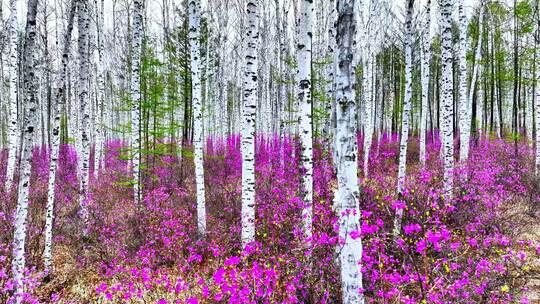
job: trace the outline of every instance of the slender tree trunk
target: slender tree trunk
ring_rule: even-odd
[[[89,47],[89,28],[90,24],[89,15],[89,0],[78,0],[78,23],[79,33],[78,48],[80,59],[79,81],[78,85],[79,89],[78,95],[80,110],[82,117],[79,128],[81,139],[80,164],[81,162],[80,191],[79,203],[81,208],[81,217],[83,221],[84,233],[86,234],[89,227],[89,218],[86,203],[88,194],[89,172],[90,136],[89,132],[90,126],[89,81],[90,68]]]
[[[48,183],[48,196],[46,209],[45,238],[44,255],[43,253],[45,273],[50,274],[52,271],[52,230],[54,222],[54,208],[56,173],[60,143],[60,133],[62,109],[64,105],[65,93],[67,70],[69,59],[71,36],[73,28],[73,22],[76,9],[76,1],[72,0],[68,20],[67,27],[64,35],[63,44],[63,51],[60,60],[60,66],[56,70],[56,75],[55,86],[53,91],[54,97],[54,103],[53,108],[54,115],[52,128],[52,142],[50,160]]]
[[[467,19],[464,6],[464,0],[459,0],[459,33],[460,31],[458,60],[459,66],[459,76],[458,80],[459,92],[459,123],[460,145],[460,161],[466,161],[468,154],[470,131],[470,118],[468,117],[469,101],[467,93],[467,66],[466,55],[468,46],[467,31]]]
[[[27,219],[29,200],[29,192],[31,168],[32,156],[32,151],[34,147],[34,135],[36,128],[36,122],[38,106],[38,81],[35,68],[37,62],[36,41],[37,32],[36,27],[36,19],[38,0],[29,0],[28,3],[25,44],[23,57],[23,65],[24,77],[23,82],[25,93],[25,103],[26,107],[24,117],[24,128],[22,142],[23,149],[21,158],[20,173],[18,192],[17,207],[14,220],[14,230],[12,251],[12,270],[14,289],[15,303],[19,304],[23,302],[25,265],[25,245],[27,229]]]
[[[17,0],[10,0],[10,13],[7,24],[7,40],[9,51],[8,64],[9,86],[9,119],[8,152],[8,158],[5,187],[6,191],[10,190],[12,186],[19,147],[18,138],[19,127],[18,123],[17,106],[18,84],[18,43],[17,29],[18,23]]]
[[[201,236],[206,235],[206,219],[205,196],[204,178],[203,157],[203,148],[204,144],[203,139],[202,94],[201,87],[201,55],[199,42],[200,38],[201,24],[201,5],[199,0],[189,0],[189,38],[191,50],[191,68],[192,90],[192,96],[194,127],[194,140],[193,138],[194,150],[195,173],[196,181],[197,209],[197,217],[198,231]]]
[[[535,70],[536,74],[535,77],[536,82],[535,93],[535,109],[536,113],[535,122],[535,129],[536,137],[535,139],[536,143],[535,147],[536,151],[535,160],[535,171],[537,176],[540,175],[540,69],[537,65]],[[540,39],[540,20],[538,20],[536,32],[537,39]],[[538,53],[539,51],[537,46],[535,46],[535,57],[538,58]],[[537,8],[538,10],[538,3]]]
[[[404,49],[405,65],[405,93],[403,105],[402,122],[400,145],[400,149],[398,171],[397,192],[400,200],[403,192],[406,174],[407,147],[409,134],[409,124],[411,108],[412,88],[412,23],[414,0],[407,0],[407,12],[405,22],[405,45]],[[393,233],[395,238],[400,234],[403,213],[403,209],[397,209],[394,224],[394,229]]]
[[[96,13],[97,43],[98,56],[97,71],[97,105],[95,121],[95,141],[94,164],[94,178],[98,177],[102,155],[102,148],[104,140],[103,119],[103,107],[105,95],[104,61],[104,38],[103,34],[104,30],[104,0],[101,0],[99,8],[98,5],[98,0],[94,0]]]
[[[255,123],[258,93],[258,66],[257,49],[259,41],[259,31],[258,26],[259,22],[258,1],[254,0],[249,0],[246,7],[247,23],[244,36],[246,44],[245,49],[245,67],[243,87],[243,123],[241,144],[242,164],[242,230],[241,237],[243,249],[251,242],[255,240]]]
[[[484,118],[484,105],[485,107],[484,98],[484,87],[482,83],[483,76],[482,78],[481,76],[483,72],[483,67],[479,62],[478,64],[478,73],[480,76],[478,80],[478,90],[476,106],[477,113],[476,116],[476,126],[478,130],[478,138],[481,139],[483,135],[485,126],[483,116]]]
[[[368,37],[369,42],[364,53],[365,58],[363,68],[364,73],[362,81],[364,102],[364,148],[363,166],[364,172],[364,177],[368,178],[369,170],[369,156],[371,148],[374,128],[373,123],[374,114],[373,113],[374,109],[373,86],[373,54],[371,51],[373,41],[371,33]]]
[[[298,122],[300,130],[301,158],[301,178],[304,207],[302,213],[304,235],[308,240],[312,235],[312,221],[313,179],[313,136],[312,132],[313,128],[312,117],[312,86],[311,82],[312,76],[311,70],[312,60],[312,52],[313,4],[313,0],[301,0],[300,5],[300,17],[298,25],[297,59],[299,68],[298,73],[298,100],[300,107]]]
[[[453,88],[452,65],[452,8],[453,0],[441,0],[441,24],[442,30],[441,45],[442,79],[442,124],[441,129],[442,147],[442,151],[444,167],[443,175],[445,199],[449,199],[452,195],[453,183],[454,153],[454,149],[453,140],[454,136],[453,127]]]
[[[429,89],[430,67],[429,65],[431,56],[431,43],[430,36],[431,18],[430,14],[431,4],[431,0],[428,0],[426,6],[426,19],[423,25],[422,47],[421,52],[421,74],[422,96],[421,107],[420,130],[420,144],[419,153],[420,163],[425,167],[426,159],[426,140],[427,124],[429,96]]]
[[[132,42],[132,53],[131,86],[131,137],[132,153],[133,157],[132,162],[133,172],[134,198],[137,203],[140,202],[141,196],[140,166],[141,156],[140,118],[141,116],[140,110],[141,104],[140,81],[141,58],[142,46],[143,24],[143,0],[133,0],[133,9]]]
[[[533,131],[534,127],[533,126],[533,116],[534,110],[533,106],[534,100],[534,86],[535,85],[531,84],[527,86],[527,95],[525,99],[526,103],[525,118],[525,126],[527,137],[527,143],[532,145],[533,141],[534,132]],[[535,70],[535,64],[534,62],[530,65],[530,69],[528,72],[528,79],[534,80]],[[536,55],[534,57],[536,60]]]
[[[336,27],[336,5],[335,0],[328,0],[329,10],[329,20],[327,44],[327,57],[330,61],[326,69],[326,79],[328,82],[326,90],[326,97],[327,99],[326,110],[329,116],[324,126],[323,131],[324,136],[328,143],[332,143],[332,133],[335,128],[335,112],[334,108],[335,104],[335,74],[336,66],[335,61],[336,61],[334,48],[336,44],[335,25]]]
[[[519,39],[517,13],[517,0],[514,0],[514,7],[513,5],[514,16],[513,20],[514,26],[514,30],[513,34],[514,38],[514,43],[513,47],[514,51],[513,58],[514,80],[513,91],[513,114],[512,116],[513,120],[512,124],[514,131],[514,148],[515,154],[517,157],[518,149],[518,137],[520,134],[518,119],[519,114],[518,111],[519,95],[520,73],[518,52],[519,50]]]
[[[465,128],[460,132],[461,137],[460,156],[460,161],[463,162],[467,161],[469,153],[469,147],[471,127],[472,108],[474,95],[480,66],[481,53],[482,49],[482,39],[483,9],[481,5],[480,9],[478,25],[479,25],[479,29],[478,42],[475,54],[473,65],[474,65],[471,80],[467,102],[467,108],[465,113],[466,115],[464,124]]]
[[[362,288],[362,275],[360,263],[362,254],[362,245],[360,236],[352,238],[351,231],[359,232],[360,227],[359,220],[359,199],[360,191],[357,178],[358,170],[357,166],[358,150],[356,135],[357,130],[356,121],[355,84],[354,57],[353,53],[355,28],[354,11],[355,0],[338,0],[337,4],[338,16],[337,34],[336,107],[336,116],[335,147],[338,188],[336,202],[337,208],[336,212],[339,216],[339,233],[340,239],[344,240],[342,247],[338,250],[339,255],[342,290],[342,303],[364,303]]]

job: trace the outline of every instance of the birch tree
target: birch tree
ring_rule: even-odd
[[[397,187],[398,199],[400,199],[403,193],[406,173],[407,148],[409,133],[409,124],[411,108],[412,86],[412,23],[414,0],[407,0],[407,10],[405,22],[405,43],[404,47],[405,67],[405,92],[403,104],[402,121],[399,158]],[[394,237],[398,236],[400,232],[403,213],[403,209],[397,209],[394,224]]]
[[[94,177],[97,178],[99,172],[102,155],[102,148],[104,140],[103,119],[103,107],[105,95],[104,59],[104,0],[100,0],[100,5],[98,8],[98,0],[94,0],[95,11],[96,13],[95,20],[96,18],[97,42],[98,59],[97,66],[97,104],[95,122],[95,138],[94,173]]]
[[[80,123],[79,129],[81,140],[81,148],[79,158],[81,171],[80,180],[80,193],[79,202],[81,210],[81,215],[85,232],[88,228],[88,220],[87,201],[89,178],[90,134],[89,131],[90,126],[89,81],[90,66],[89,49],[89,28],[90,24],[89,15],[89,0],[78,0],[78,48],[80,67],[79,65],[78,92],[78,96],[80,111],[82,117]]]
[[[338,16],[336,38],[337,47],[336,78],[336,120],[335,143],[336,166],[338,185],[335,202],[339,219],[339,228],[340,244],[339,255],[342,291],[342,303],[364,303],[363,295],[360,291],[362,287],[362,275],[360,263],[362,254],[362,243],[360,237],[352,237],[351,232],[358,232],[360,228],[359,219],[359,193],[357,160],[358,156],[356,117],[355,88],[355,73],[353,64],[354,56],[353,50],[355,43],[354,39],[355,31],[354,8],[355,0],[337,0],[337,6]]]
[[[363,144],[364,152],[363,166],[364,172],[364,177],[367,177],[369,172],[369,157],[373,139],[375,114],[374,116],[375,103],[373,91],[374,87],[373,83],[374,69],[374,63],[373,63],[375,43],[374,23],[376,18],[377,5],[373,0],[371,3],[369,20],[365,22],[365,26],[359,29],[359,40],[366,40],[362,49],[363,53],[363,66],[362,89],[362,94],[364,106],[363,116],[364,130],[364,140]],[[360,7],[361,3],[357,5]],[[362,15],[361,11],[359,14]]]
[[[65,97],[65,91],[67,71],[70,50],[71,36],[73,28],[73,24],[76,8],[76,0],[72,0],[70,6],[67,25],[63,39],[63,49],[60,61],[60,65],[56,70],[56,77],[53,92],[54,99],[53,112],[54,113],[52,127],[52,141],[50,159],[48,183],[48,191],[46,211],[45,236],[45,242],[43,258],[44,258],[44,269],[47,274],[51,273],[52,259],[52,231],[54,220],[54,209],[56,172],[57,168],[60,143],[60,138],[61,116]]]
[[[17,12],[18,0],[10,0],[10,14],[7,23],[7,39],[9,52],[8,57],[9,92],[9,102],[8,153],[8,159],[6,175],[5,189],[10,191],[13,181],[17,156],[19,150],[18,139],[19,125],[18,127],[17,105],[18,83],[18,44],[17,33],[18,19]]]
[[[12,270],[14,289],[14,294],[15,304],[23,303],[24,283],[23,279],[26,265],[25,254],[25,246],[27,230],[27,220],[29,200],[29,192],[31,168],[32,157],[34,145],[34,135],[36,128],[36,124],[38,105],[38,81],[35,66],[37,62],[36,45],[36,38],[37,34],[36,25],[36,19],[38,0],[28,0],[28,6],[26,26],[26,33],[23,57],[23,70],[24,72],[23,85],[25,92],[25,102],[24,125],[22,143],[23,148],[22,152],[20,168],[20,177],[18,190],[17,205],[14,221],[14,228],[12,252]]]
[[[328,82],[326,90],[326,96],[329,100],[327,103],[326,111],[331,114],[324,126],[323,133],[330,144],[332,141],[332,132],[334,131],[334,127],[332,124],[335,119],[334,118],[335,111],[334,110],[335,102],[334,104],[335,92],[335,72],[336,68],[335,61],[335,56],[336,36],[335,32],[336,22],[336,4],[335,0],[328,0],[328,9],[329,14],[328,18],[329,22],[327,34],[327,40],[326,44],[327,48],[326,54],[330,62],[326,69],[326,78]]]
[[[460,161],[463,162],[467,161],[469,153],[470,141],[472,110],[473,98],[474,94],[477,84],[477,80],[479,72],[481,65],[480,61],[482,52],[482,36],[483,14],[483,3],[480,3],[480,9],[478,23],[478,41],[474,57],[473,68],[470,86],[468,94],[466,114],[465,129],[460,133],[462,138],[460,150]],[[481,102],[480,99],[481,95],[479,91],[477,102]],[[478,90],[481,91],[480,85]]]
[[[482,139],[484,131],[485,126],[484,125],[484,88],[481,80],[481,76],[478,80],[478,86],[477,107],[476,105],[477,113],[477,118],[476,123],[479,134],[478,133],[480,139]],[[478,70],[479,75],[482,75],[483,71],[483,68],[481,63],[479,63]],[[533,111],[533,109],[530,110]]]
[[[312,118],[312,89],[311,85],[312,47],[313,25],[313,0],[301,0],[300,5],[300,16],[298,24],[298,33],[297,56],[298,64],[299,68],[298,73],[298,98],[300,107],[300,111],[298,121],[300,130],[301,154],[301,162],[302,170],[301,174],[303,201],[305,205],[302,211],[302,215],[304,232],[305,237],[309,239],[312,235],[313,171],[313,136],[312,131],[313,127]]]
[[[362,81],[364,106],[364,156],[363,161],[364,177],[368,177],[369,161],[369,156],[373,140],[374,126],[374,116],[373,109],[374,111],[373,86],[373,55],[371,51],[373,39],[372,33],[367,35],[368,39],[368,43],[365,48],[364,52],[363,77]]]
[[[468,155],[469,140],[470,134],[470,120],[468,117],[468,110],[467,79],[467,66],[466,55],[468,46],[467,31],[467,19],[464,6],[464,0],[459,0],[458,11],[459,9],[459,50],[458,54],[459,72],[458,84],[459,88],[459,122],[460,144],[460,162],[465,161]]]
[[[140,128],[140,108],[141,104],[140,83],[141,54],[142,48],[143,22],[143,0],[134,0],[133,3],[132,44],[132,58],[131,81],[131,136],[133,177],[134,193],[135,202],[140,202],[141,197],[140,170],[140,151],[141,147]]]
[[[537,176],[540,175],[540,67],[536,66],[535,75],[536,80],[535,93],[534,91],[535,97],[535,101],[534,99],[535,105],[535,143],[535,171]],[[540,40],[540,18],[537,22],[536,34],[536,38]],[[535,58],[538,58],[539,54],[539,50],[537,46],[535,48]],[[540,3],[537,3],[537,9],[539,9]]]
[[[453,183],[454,153],[453,138],[454,138],[453,127],[453,88],[452,65],[452,12],[453,0],[441,0],[440,4],[441,20],[441,61],[442,65],[441,86],[441,130],[442,152],[444,170],[443,171],[443,176],[445,199],[449,199],[452,195]]]
[[[431,0],[428,0],[426,6],[426,14],[425,19],[422,25],[423,33],[422,37],[421,60],[421,81],[422,93],[420,127],[420,154],[419,156],[422,166],[425,166],[426,160],[426,135],[427,129],[428,107],[429,98],[428,97],[430,71],[431,45],[430,29],[431,27],[431,17],[430,13],[431,9]]]
[[[259,22],[258,5],[258,1],[254,0],[248,0],[246,8],[247,24],[244,30],[245,44],[245,60],[243,90],[243,123],[241,143],[242,167],[242,214],[241,218],[242,226],[241,237],[243,249],[251,242],[255,240],[255,122],[258,94],[258,66],[257,49],[259,37],[259,31],[258,26]]]
[[[197,215],[198,231],[200,235],[206,235],[206,220],[205,197],[204,179],[203,156],[203,128],[201,78],[201,55],[199,42],[200,38],[201,14],[201,5],[200,1],[194,0],[189,0],[189,37],[191,52],[191,65],[192,87],[192,98],[194,126],[194,137],[193,141],[194,147],[195,176],[196,180],[197,210]]]

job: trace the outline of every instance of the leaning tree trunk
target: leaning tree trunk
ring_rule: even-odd
[[[258,1],[254,0],[248,0],[246,10],[247,18],[247,26],[245,29],[246,52],[245,59],[245,67],[243,87],[244,104],[243,111],[243,123],[241,143],[242,165],[242,215],[241,217],[242,227],[241,237],[243,249],[251,242],[255,240],[255,123],[258,94],[258,66],[257,49],[259,37],[258,25],[259,21],[258,6]]]
[[[53,90],[54,103],[53,107],[54,115],[52,128],[52,141],[49,170],[48,185],[48,196],[46,210],[45,238],[44,255],[43,253],[45,273],[49,274],[51,272],[52,260],[52,231],[54,220],[54,209],[55,191],[56,173],[60,143],[61,112],[64,104],[67,70],[69,59],[71,36],[73,28],[73,22],[76,9],[75,0],[72,0],[66,31],[64,37],[64,41],[63,52],[60,61],[60,67],[56,69],[56,77],[55,86]]]
[[[441,110],[441,124],[442,152],[444,168],[443,172],[443,176],[445,199],[448,199],[452,196],[453,182],[454,154],[453,137],[454,139],[453,124],[453,87],[452,64],[452,12],[453,0],[441,0],[441,52],[442,72],[441,79],[442,83],[441,88],[441,95],[442,99]]]
[[[35,66],[37,62],[36,45],[36,17],[38,0],[28,0],[28,6],[25,43],[23,57],[23,69],[24,73],[23,84],[25,92],[25,103],[24,128],[22,142],[23,149],[21,158],[20,173],[18,192],[17,207],[14,220],[14,230],[12,252],[12,270],[14,289],[14,294],[15,304],[23,303],[24,287],[25,259],[25,246],[27,227],[27,219],[29,200],[29,189],[31,169],[32,153],[34,145],[34,135],[36,128],[36,122],[38,106],[38,81]]]
[[[141,104],[140,81],[141,56],[142,46],[143,24],[143,0],[133,0],[133,14],[132,37],[132,59],[131,82],[131,133],[132,159],[133,174],[134,198],[137,203],[140,202],[141,197],[140,172],[140,152],[141,148],[140,127],[140,108]]]
[[[87,207],[88,188],[89,180],[89,165],[90,143],[90,137],[89,130],[90,126],[89,81],[90,66],[89,49],[89,27],[90,23],[89,16],[89,0],[79,0],[78,5],[78,26],[79,32],[78,47],[80,66],[78,84],[79,90],[78,95],[80,110],[82,117],[80,122],[81,152],[79,160],[81,161],[80,191],[79,202],[81,210],[81,217],[83,221],[84,233],[86,234],[89,227],[89,219]]]
[[[426,161],[426,138],[427,126],[429,94],[429,89],[430,67],[429,65],[431,56],[431,42],[430,37],[431,17],[430,13],[431,5],[431,0],[428,0],[426,6],[426,19],[423,26],[422,46],[421,53],[421,74],[422,96],[421,107],[420,130],[420,154],[419,156],[421,165],[425,167]]]
[[[412,21],[414,0],[408,0],[407,5],[408,3],[405,24],[405,45],[404,49],[405,65],[405,92],[403,104],[402,123],[400,145],[400,149],[398,171],[398,176],[397,187],[398,199],[401,199],[403,193],[406,173],[407,148],[409,133],[409,124],[411,107],[412,87]],[[396,210],[394,222],[394,237],[398,236],[400,232],[403,214],[403,209],[400,208]]]
[[[467,37],[467,19],[464,8],[464,0],[459,0],[459,50],[458,54],[459,72],[459,76],[458,80],[459,84],[459,123],[460,145],[460,163],[466,160],[468,154],[470,131],[470,123],[467,115],[468,111],[467,84],[467,65],[466,56],[468,44]]]
[[[19,150],[18,137],[19,128],[18,124],[17,109],[18,79],[18,58],[17,13],[17,0],[10,0],[10,14],[7,25],[7,39],[9,50],[8,66],[9,84],[9,119],[8,152],[8,157],[5,187],[6,192],[10,190],[13,182],[17,156]]]
[[[354,39],[355,31],[354,8],[354,0],[337,0],[338,17],[336,42],[337,44],[336,97],[336,115],[335,148],[338,189],[335,202],[337,208],[336,212],[339,216],[339,233],[340,239],[344,240],[342,248],[338,247],[342,288],[342,303],[365,303],[362,291],[362,275],[360,262],[362,254],[362,243],[359,235],[352,236],[352,232],[359,232],[360,227],[359,220],[359,197],[360,191],[357,178],[358,170],[357,166],[358,150],[356,135],[357,130],[355,94],[355,73],[353,64],[354,56],[353,50],[355,43]]]
[[[191,66],[192,88],[193,120],[194,118],[194,136],[193,140],[196,184],[197,206],[197,217],[198,231],[201,236],[206,235],[206,220],[205,197],[204,179],[203,156],[203,128],[201,80],[201,58],[199,42],[200,38],[201,14],[201,6],[200,1],[194,0],[189,0],[189,38],[191,50]]]
[[[312,111],[311,77],[312,54],[313,0],[302,0],[300,4],[300,17],[298,25],[298,34],[297,59],[299,68],[298,75],[298,97],[300,108],[298,122],[300,130],[301,158],[301,164],[302,170],[301,174],[302,190],[302,195],[304,206],[302,213],[304,235],[307,239],[311,239],[312,234],[313,172],[313,156]]]

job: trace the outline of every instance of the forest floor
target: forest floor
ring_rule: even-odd
[[[540,304],[540,254],[531,262],[531,276],[527,283],[526,282],[524,296],[529,300],[531,304]],[[526,239],[535,240],[540,242],[540,213],[534,216],[535,221],[530,224],[529,229],[525,232],[518,236],[518,239]]]
[[[88,207],[92,218],[88,236],[83,236],[78,203],[77,156],[69,146],[62,146],[56,193],[56,218],[54,234],[54,274],[44,278],[42,273],[43,229],[49,154],[45,149],[37,149],[34,153],[27,253],[27,303],[340,303],[339,268],[334,263],[338,238],[335,212],[332,207],[336,183],[329,152],[317,143],[315,151],[314,196],[314,234],[311,248],[306,248],[300,223],[303,204],[299,197],[298,143],[290,138],[281,143],[277,137],[258,139],[256,156],[257,192],[256,242],[245,251],[240,249],[240,224],[241,164],[239,136],[224,140],[208,140],[205,158],[206,203],[208,216],[208,235],[202,240],[196,233],[195,189],[191,154],[187,150],[182,161],[174,154],[146,155],[143,177],[144,200],[138,205],[133,202],[127,156],[129,152],[121,142],[109,142],[103,168],[97,178],[92,178]],[[399,142],[397,135],[384,137],[373,145],[368,179],[360,169],[362,194],[360,200],[361,217],[360,230],[351,232],[351,237],[362,237],[363,245],[362,271],[366,303],[540,303],[540,179],[534,175],[532,149],[523,142],[516,154],[512,143],[497,139],[485,140],[473,144],[469,163],[456,168],[454,197],[450,201],[442,195],[442,174],[438,140],[429,140],[428,161],[423,169],[418,162],[418,144],[415,137],[409,146],[406,191],[399,200],[395,191]],[[0,222],[0,302],[8,303],[12,287],[10,272],[11,215],[16,207],[13,192],[0,191]],[[395,242],[391,235],[394,213],[399,208],[404,209],[402,236]],[[5,154],[0,160],[0,172],[4,172]]]

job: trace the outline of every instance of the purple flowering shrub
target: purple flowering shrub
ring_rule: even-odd
[[[120,141],[108,142],[105,159],[97,179],[92,177],[88,202],[91,224],[88,235],[84,236],[78,212],[77,158],[73,149],[66,145],[61,147],[56,192],[54,243],[54,274],[44,278],[42,270],[44,215],[47,197],[48,151],[44,148],[34,150],[27,250],[27,302],[85,303],[98,301],[116,303],[334,303],[340,302],[340,279],[336,259],[338,251],[337,218],[333,208],[333,199],[336,183],[330,152],[319,142],[314,148],[314,233],[311,240],[303,239],[300,211],[304,205],[300,197],[299,143],[290,137],[281,142],[279,137],[259,138],[256,145],[256,241],[243,252],[240,245],[241,173],[240,137],[232,136],[226,139],[209,138],[206,146],[205,171],[208,235],[203,238],[197,234],[194,168],[189,144],[182,153],[171,147],[170,152],[143,156],[143,200],[138,206],[133,203],[129,170],[128,151]],[[395,194],[399,143],[397,135],[385,135],[372,147],[368,178],[358,178],[361,185],[360,207],[361,213],[360,231],[350,231],[351,238],[361,237],[364,245],[362,264],[364,293],[368,303],[527,303],[528,282],[538,273],[539,242],[531,232],[538,228],[540,181],[533,173],[532,149],[523,144],[516,152],[513,145],[499,140],[481,141],[472,148],[469,163],[456,167],[454,197],[445,199],[442,190],[442,166],[439,156],[440,143],[437,138],[429,140],[427,165],[423,169],[418,162],[417,143],[414,138],[409,146],[406,189],[401,198]],[[0,302],[7,302],[13,287],[10,278],[12,224],[15,202],[13,191],[1,189],[0,197]],[[392,236],[394,214],[397,209],[404,209],[402,233],[397,239]],[[0,180],[5,179],[5,152],[0,163]]]

